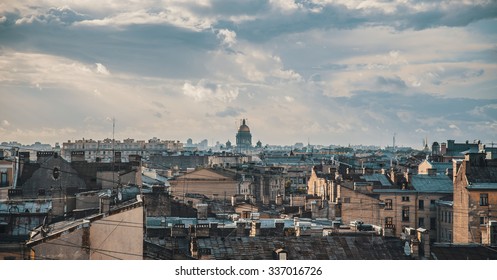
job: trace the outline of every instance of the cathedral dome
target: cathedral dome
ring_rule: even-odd
[[[250,132],[250,130],[248,126],[246,125],[245,120],[244,118],[242,124],[240,127],[238,131],[239,132]]]

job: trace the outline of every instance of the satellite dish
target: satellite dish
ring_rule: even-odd
[[[407,241],[405,242],[404,251],[405,255],[410,256],[411,253],[410,250],[409,242]]]
[[[120,191],[118,191],[118,195],[116,196],[118,196],[118,200],[121,201],[122,201],[122,192]]]

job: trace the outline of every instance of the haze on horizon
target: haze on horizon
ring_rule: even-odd
[[[497,136],[497,1],[373,1],[327,0],[289,1],[278,0],[240,1],[213,0],[191,1],[168,0],[160,1],[64,1],[43,0],[39,1],[10,1],[0,4],[0,142],[17,141],[26,145],[38,141],[51,144],[84,138],[101,139],[112,137],[112,118],[116,119],[115,138],[186,140],[191,137],[195,143],[207,138],[210,144],[234,140],[241,118],[248,119],[254,142],[273,145],[291,145],[297,142],[326,145],[391,145],[394,132],[398,146],[420,147],[423,139],[442,142],[452,138],[458,142],[480,140],[484,143],[496,142]]]

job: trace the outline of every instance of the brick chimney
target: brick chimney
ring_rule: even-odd
[[[250,237],[260,236],[261,224],[259,221],[252,221],[250,235]]]

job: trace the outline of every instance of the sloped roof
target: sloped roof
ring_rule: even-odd
[[[445,171],[447,169],[451,169],[453,168],[453,164],[450,162],[430,162],[433,168],[440,172],[443,171]]]
[[[412,175],[412,185],[415,190],[419,192],[425,192],[434,193],[432,192],[441,193],[453,193],[453,182],[448,176],[444,175]]]
[[[373,174],[369,175],[362,175],[361,178],[362,178],[368,182],[379,182],[382,186],[383,187],[391,187],[392,185],[386,175],[382,174]]]
[[[431,248],[432,255],[439,260],[497,260],[497,251],[495,247],[491,247],[483,246],[477,244],[465,245],[458,245],[448,244],[446,245],[433,245]]]
[[[198,239],[198,249],[210,249],[211,253],[210,258],[221,260],[233,259],[248,260],[273,259],[273,252],[278,249],[283,247],[288,253],[288,259],[299,260],[393,260],[408,259],[403,253],[403,245],[400,239],[393,239],[367,235],[362,235],[358,236],[337,236],[315,237],[232,237],[228,238],[214,237],[202,239]]]
[[[495,183],[472,183],[466,187],[469,189],[476,190],[497,190],[497,182]]]

